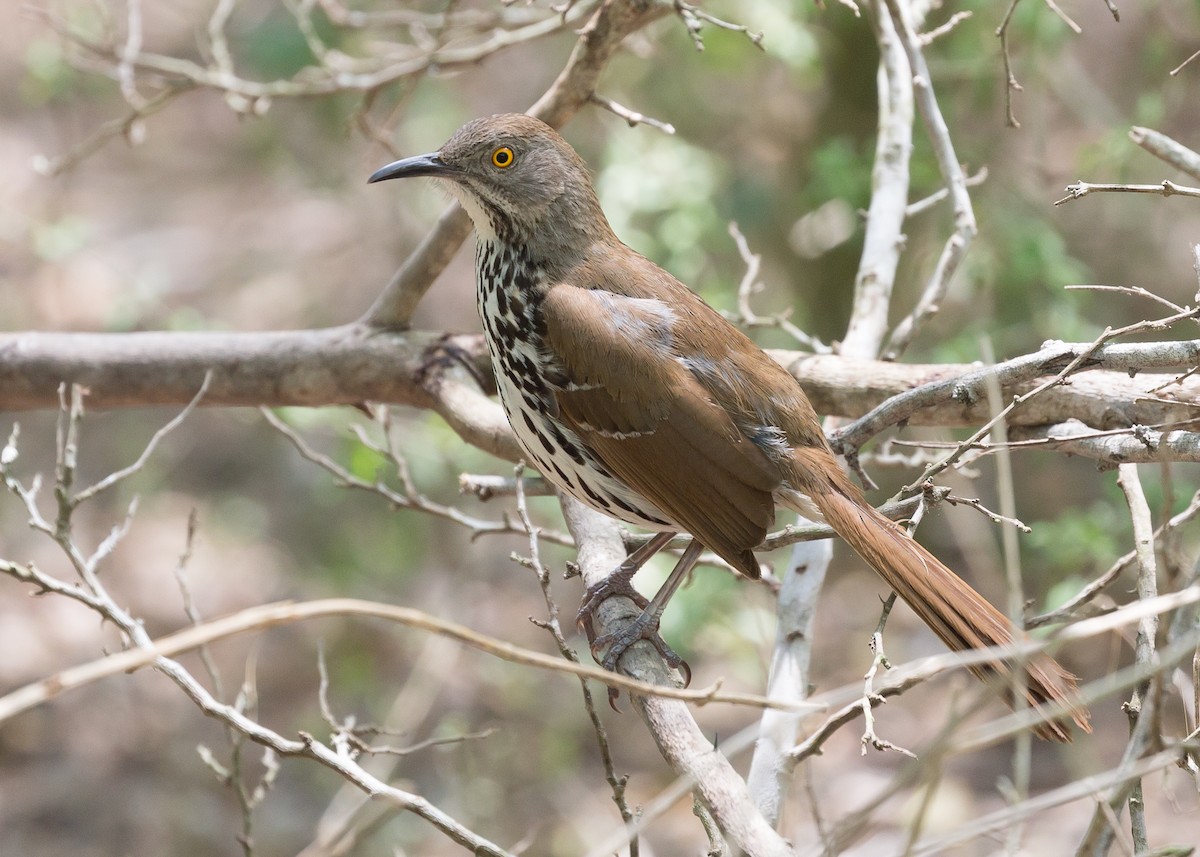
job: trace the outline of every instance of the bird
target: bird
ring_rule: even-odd
[[[1015,645],[1024,637],[1011,621],[903,529],[873,508],[841,466],[801,385],[751,339],[675,277],[619,240],[602,209],[583,159],[552,127],[526,114],[502,114],[469,121],[435,152],[396,160],[372,173],[367,182],[416,177],[436,178],[470,216],[477,238],[475,259],[477,303],[501,404],[528,460],[557,488],[598,511],[655,534],[584,596],[578,619],[605,668],[614,669],[619,655],[640,638],[652,641],[675,667],[682,663],[658,636],[660,614],[706,547],[748,578],[761,576],[754,551],[763,541],[780,506],[827,524],[898,594],[949,648],[960,651]],[[1076,678],[1047,654],[1037,651],[1016,661],[1001,656],[970,667],[983,680],[1001,679],[1010,705],[1014,685],[1030,706],[1054,706],[1034,730],[1045,739],[1071,741],[1069,718],[1089,732],[1089,714],[1076,695]],[[631,583],[639,568],[681,532],[691,536],[672,573],[651,600],[640,595]],[[591,628],[592,613],[611,594],[628,595],[643,609],[625,629],[597,638]]]

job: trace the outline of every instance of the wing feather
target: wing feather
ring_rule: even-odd
[[[761,543],[774,519],[773,492],[782,479],[779,467],[739,429],[732,418],[712,397],[675,351],[678,329],[683,323],[665,303],[654,298],[641,298],[561,283],[548,291],[542,306],[547,345],[559,362],[560,378],[554,395],[559,418],[577,433],[606,467],[691,534],[743,572],[755,577],[759,573],[751,549]]]

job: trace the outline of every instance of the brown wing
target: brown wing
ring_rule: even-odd
[[[757,578],[758,568],[750,550],[761,542],[774,519],[773,491],[781,482],[780,469],[738,429],[730,415],[716,404],[674,351],[678,327],[686,324],[663,301],[562,284],[549,290],[542,305],[548,345],[562,363],[555,397],[560,417],[617,477],[657,506],[675,522],[744,573]]]

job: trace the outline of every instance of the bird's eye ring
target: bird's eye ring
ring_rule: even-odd
[[[511,147],[504,146],[494,150],[491,156],[491,163],[496,167],[500,169],[504,169],[512,165],[515,159],[515,155]]]

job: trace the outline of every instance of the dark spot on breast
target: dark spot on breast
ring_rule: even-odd
[[[631,506],[619,497],[614,496],[613,501],[619,508],[636,515],[640,515],[640,511]]]
[[[527,267],[523,266],[514,271],[512,279],[512,283],[519,292],[527,293],[533,290],[534,280]]]
[[[495,327],[496,333],[502,341],[511,343],[517,341],[518,327],[506,318],[502,317],[498,317],[495,322]],[[501,288],[499,295],[504,294]]]
[[[562,450],[566,452],[578,465],[585,465],[585,458],[582,452],[577,445],[571,442],[557,424],[550,423],[554,439]]]
[[[552,459],[550,462],[551,467],[558,476],[563,484],[573,487],[575,487],[575,481]]]
[[[607,499],[599,494],[581,477],[579,481],[581,490],[598,505],[605,509],[611,509],[611,504]]]

